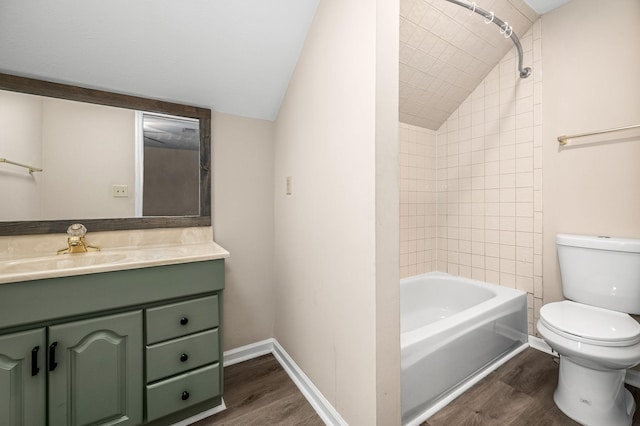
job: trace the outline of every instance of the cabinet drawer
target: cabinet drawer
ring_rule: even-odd
[[[218,296],[214,295],[198,299],[147,309],[146,314],[147,345],[181,336],[201,331],[218,326],[219,321],[218,304]]]
[[[215,397],[220,394],[220,367],[217,363],[213,365],[205,367],[147,386],[147,421],[151,421],[159,418],[171,413]]]
[[[219,357],[219,337],[218,328],[200,333],[157,344],[147,347],[146,353],[147,367],[147,381],[151,382],[208,364],[218,361]]]

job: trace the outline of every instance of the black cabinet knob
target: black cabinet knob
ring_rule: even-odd
[[[181,317],[180,320],[180,324],[183,325],[183,326],[188,324],[189,320],[187,317]]]
[[[189,357],[188,354],[184,353],[183,352],[180,356],[180,360],[181,362],[185,362],[187,361]]]
[[[181,397],[182,400],[184,401],[188,399],[190,395],[188,391],[183,391]]]

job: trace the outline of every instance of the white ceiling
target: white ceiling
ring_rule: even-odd
[[[33,77],[206,107],[236,115],[272,120],[276,117],[317,7],[319,0],[56,0],[0,0],[0,72]]]
[[[544,14],[548,12],[561,6],[570,1],[571,0],[524,0],[528,5],[540,15]]]

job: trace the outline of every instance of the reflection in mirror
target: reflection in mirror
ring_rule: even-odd
[[[40,173],[29,175],[22,170],[5,167],[0,170],[0,197],[13,201],[0,210],[0,221],[29,220],[60,220],[80,214],[87,218],[134,217],[133,198],[114,198],[111,193],[111,187],[115,185],[128,186],[133,184],[134,171],[135,127],[135,112],[124,109],[4,91],[0,91],[0,126],[5,132],[0,139],[0,151],[3,155],[23,162],[37,164],[44,170]]]
[[[198,214],[199,208],[199,175],[198,171],[199,157],[199,127],[198,120],[147,113],[141,113],[142,119],[143,139],[142,184],[136,184],[136,190],[141,186],[142,200],[142,216],[171,216],[194,215]]]
[[[7,162],[0,162],[0,235],[63,232],[71,222],[84,222],[91,231],[210,225],[210,110],[201,108],[0,74],[0,92],[0,159],[6,158]],[[15,164],[29,164],[33,170],[20,167]]]
[[[199,120],[136,111],[125,109],[5,91],[0,91],[0,125],[6,136],[0,139],[0,151],[5,157],[28,163],[41,164],[43,173],[26,175],[22,169],[4,167],[0,169],[0,174],[17,179],[0,179],[0,195],[6,200],[11,192],[22,195],[0,212],[0,221],[65,219],[80,214],[86,218],[115,218],[124,217],[197,215],[199,211]],[[142,132],[136,131],[141,126]]]

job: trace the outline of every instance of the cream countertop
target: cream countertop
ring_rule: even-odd
[[[229,252],[214,242],[182,245],[119,249],[105,249],[97,252],[57,255],[0,261],[0,284],[50,278],[114,271],[193,262],[220,259],[229,257]]]
[[[33,280],[157,266],[229,258],[229,252],[219,245],[212,241],[212,232],[210,228],[183,228],[185,229],[142,231],[122,231],[87,234],[87,243],[101,247],[101,251],[85,253],[57,255],[53,247],[63,248],[66,241],[66,235],[30,236],[19,241],[14,237],[0,253],[0,284]]]

